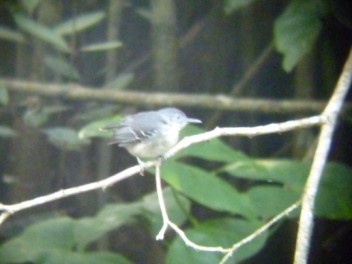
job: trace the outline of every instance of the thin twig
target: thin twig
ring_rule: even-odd
[[[232,255],[234,252],[244,245],[247,244],[254,239],[262,234],[266,231],[272,226],[280,220],[291,213],[291,212],[299,207],[302,201],[298,201],[277,215],[272,219],[264,225],[248,236],[232,246],[230,251],[226,253],[226,254],[221,261],[220,264],[224,264]]]
[[[175,232],[176,232],[185,243],[187,245],[195,249],[196,250],[212,252],[222,252],[224,253],[231,249],[225,249],[219,246],[213,247],[202,246],[191,241],[186,235],[176,224],[171,221],[168,215],[163,196],[161,180],[161,175],[160,170],[161,162],[157,162],[156,166],[155,164],[156,170],[156,174],[155,172],[157,195],[158,199],[163,221],[163,224],[159,232],[156,237],[156,240],[163,240],[164,238],[165,233],[169,225]]]
[[[280,134],[291,130],[305,128],[323,124],[323,119],[319,116],[314,116],[280,123],[275,123],[261,126],[253,127],[242,127],[216,128],[210,131],[200,134],[192,136],[189,136],[183,139],[174,147],[165,154],[164,155],[165,158],[168,158],[174,155],[181,150],[193,144],[202,142],[210,140],[216,138],[224,136],[244,136],[253,137],[266,134],[273,133],[278,133]]]
[[[139,165],[129,168],[106,179],[100,181],[94,182],[79,186],[61,190],[47,195],[42,196],[15,204],[10,205],[0,204],[0,211],[3,211],[0,216],[0,225],[11,215],[19,211],[40,205],[60,199],[74,195],[98,189],[105,189],[113,184],[129,177],[140,172],[141,169]],[[148,167],[152,166],[155,162],[149,162],[142,165]]]
[[[299,224],[298,236],[297,237],[294,261],[295,264],[306,264],[308,261],[308,256],[313,226],[313,214],[316,195],[318,191],[319,185],[327,159],[328,154],[330,149],[333,135],[336,125],[338,116],[342,108],[343,102],[346,96],[352,80],[352,47],[350,53],[338,81],[334,92],[327,106],[322,115],[322,118],[326,120],[322,126],[317,147],[308,179],[304,190],[302,202],[302,209]]]
[[[186,245],[191,247],[196,250],[210,252],[217,252],[226,253],[220,263],[223,264],[231,257],[234,252],[244,245],[255,239],[266,231],[272,226],[283,218],[289,214],[294,210],[299,207],[301,201],[298,201],[280,213],[267,223],[245,238],[240,241],[236,243],[230,248],[224,248],[220,246],[216,246],[212,247],[200,245],[193,242],[187,237],[183,230],[182,230],[174,223],[170,219],[167,212],[163,196],[161,183],[160,168],[160,163],[156,165],[156,182],[157,194],[160,208],[162,214],[163,224],[156,238],[158,241],[163,239],[168,226],[170,226],[179,236],[183,240]]]
[[[220,246],[216,246],[212,247],[200,245],[195,243],[191,241],[181,229],[174,223],[169,220],[168,223],[168,224],[181,238],[185,243],[186,245],[191,247],[196,250],[210,252],[218,252],[225,253],[232,249],[229,248],[224,248]]]
[[[161,162],[160,162],[155,165],[156,170],[155,174],[156,182],[156,187],[158,199],[163,221],[163,224],[159,232],[156,237],[156,240],[163,240],[164,236],[168,226],[169,220],[163,196],[162,190],[162,186],[160,172]]]

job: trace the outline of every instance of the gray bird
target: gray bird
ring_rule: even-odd
[[[124,147],[131,155],[135,156],[140,164],[144,164],[140,159],[153,159],[159,157],[161,157],[179,141],[179,132],[189,123],[201,123],[201,120],[197,119],[189,118],[180,110],[175,108],[164,108],[157,111],[152,111],[140,112],[133,115],[126,116],[119,124],[109,126],[104,129],[113,130],[113,137],[109,144],[117,144],[121,147]]]

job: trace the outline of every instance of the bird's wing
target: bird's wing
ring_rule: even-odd
[[[146,139],[150,139],[158,135],[157,134],[156,125],[163,125],[161,118],[158,114],[153,115],[149,115],[148,112],[144,112],[131,116],[126,117],[120,124],[111,125],[105,128],[113,130],[113,138],[109,144],[114,144],[116,143],[122,146],[125,145],[138,143]]]

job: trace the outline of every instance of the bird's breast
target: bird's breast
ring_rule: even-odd
[[[138,143],[126,146],[126,148],[131,154],[140,158],[156,158],[161,156],[174,146],[178,141],[179,135],[179,131],[173,129],[167,130],[169,129],[163,129],[163,133],[157,133],[153,136],[147,139],[145,139]]]

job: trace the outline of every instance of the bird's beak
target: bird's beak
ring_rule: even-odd
[[[190,123],[202,123],[202,121],[198,119],[191,118],[187,118],[187,122]]]

